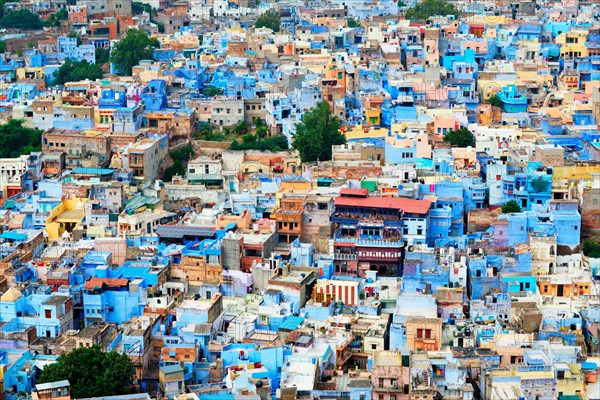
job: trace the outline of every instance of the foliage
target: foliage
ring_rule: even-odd
[[[241,137],[243,142],[233,141],[229,149],[232,150],[253,150],[270,151],[274,152],[288,149],[287,137],[280,135],[262,139],[255,135],[247,134]]]
[[[267,125],[259,118],[258,117],[255,121],[256,129],[256,135],[260,138],[265,138],[269,132],[269,129]]]
[[[128,394],[133,392],[133,377],[135,370],[130,359],[127,355],[114,352],[105,353],[98,345],[90,347],[81,347],[59,357],[56,363],[45,366],[41,373],[40,382],[43,383],[64,380],[68,380],[71,385],[71,397],[76,398],[85,398]]]
[[[151,15],[153,13],[153,9],[149,4],[145,3],[135,2],[136,1],[132,2],[132,14],[135,15],[140,15],[144,13],[145,12]]]
[[[458,12],[454,5],[445,0],[424,0],[405,12],[405,18],[411,20],[426,20],[431,17],[438,15],[443,16],[452,15],[456,16]]]
[[[28,128],[23,126],[23,120],[10,119],[6,124],[0,125],[0,158],[12,158],[20,156],[20,155],[29,154],[33,151],[41,151],[41,140],[42,130]]]
[[[64,84],[68,82],[75,82],[88,79],[91,80],[101,79],[103,75],[103,72],[99,65],[89,63],[87,60],[77,61],[67,59],[55,73],[55,84]]]
[[[7,51],[7,47],[5,42],[4,41],[0,41],[0,53],[5,53]]]
[[[66,20],[67,20],[69,15],[67,10],[63,9],[61,9],[44,22],[44,25],[48,27],[58,27],[61,25],[61,21]]]
[[[332,145],[346,144],[346,139],[344,134],[340,132],[340,121],[332,114],[328,103],[324,102],[320,102],[315,108],[307,112],[303,115],[300,123],[296,124],[296,132],[291,146],[299,152],[302,162],[309,162],[318,160],[323,161],[331,160],[332,154]]]
[[[165,33],[165,26],[164,24],[159,22],[155,22],[157,26],[158,32],[162,34],[163,33]]]
[[[212,97],[219,96],[224,94],[224,90],[222,88],[218,88],[213,86],[206,86],[208,87],[204,88],[204,95],[207,97]]]
[[[502,107],[502,102],[498,96],[497,94],[494,94],[488,98],[488,103],[495,107]]]
[[[238,136],[240,136],[248,133],[249,132],[249,128],[246,122],[244,121],[243,121],[239,123],[233,128],[234,133]]]
[[[77,44],[78,46],[82,44],[82,40],[80,34],[76,31],[72,30],[67,36],[67,37],[72,38],[77,38]]]
[[[362,26],[360,22],[360,21],[357,20],[353,18],[348,18],[347,21],[347,26],[350,28],[357,28]]]
[[[475,146],[475,138],[473,134],[466,128],[459,128],[461,129],[451,131],[445,134],[443,138],[445,142],[450,142],[453,146],[463,148],[471,146],[471,147]]]
[[[406,3],[404,1],[400,0],[398,0],[398,2],[397,3],[399,8],[401,8],[406,7]]]
[[[186,164],[195,154],[194,147],[188,143],[170,151],[170,155],[174,162],[173,164],[166,169],[163,175],[163,181],[167,182],[171,181],[173,176],[177,175],[184,176],[186,172],[185,162]]]
[[[593,258],[600,258],[600,243],[590,240],[585,240],[583,243],[583,254],[588,257]]]
[[[511,200],[507,202],[502,206],[502,212],[505,213],[518,213],[522,211],[522,210],[518,202],[514,200]]]
[[[176,160],[188,161],[194,156],[195,152],[194,148],[193,147],[190,143],[188,143],[175,149],[171,150],[170,154],[173,159]]]
[[[110,59],[110,50],[108,49],[100,48],[96,48],[95,51],[95,56],[96,64],[98,65],[102,65],[107,63]]]
[[[126,32],[125,36],[118,41],[114,46],[111,53],[111,61],[119,73],[125,75],[131,75],[133,67],[139,64],[139,61],[145,59],[152,59],[154,48],[159,48],[159,43],[157,39],[148,37],[143,31],[135,29],[131,29]]]
[[[0,26],[3,28],[10,28],[28,30],[37,30],[43,28],[43,23],[39,16],[33,13],[27,9],[20,9],[9,14],[0,19]]]
[[[281,20],[280,12],[272,10],[268,10],[260,16],[258,18],[254,24],[255,28],[261,28],[263,27],[271,29],[275,32],[279,32],[280,28]]]

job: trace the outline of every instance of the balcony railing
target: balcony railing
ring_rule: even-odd
[[[338,253],[334,253],[334,260],[350,261],[354,261],[358,258],[357,254]]]
[[[344,243],[349,243],[353,244],[357,246],[378,247],[395,247],[393,248],[401,247],[404,243],[400,240],[394,241],[378,239],[366,239],[346,237],[337,237],[333,240],[337,243],[335,244]]]

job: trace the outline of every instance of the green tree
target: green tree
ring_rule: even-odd
[[[10,28],[26,30],[35,30],[42,29],[43,23],[39,16],[33,13],[27,9],[20,9],[9,14],[0,19],[0,26],[4,28]]]
[[[7,47],[5,42],[4,41],[0,41],[0,53],[5,53],[7,51]]]
[[[475,146],[475,138],[473,134],[466,128],[459,128],[461,129],[451,131],[445,134],[443,139],[445,142],[449,142],[454,146],[463,148],[471,146],[471,147]]]
[[[54,74],[56,84],[64,84],[68,82],[75,82],[88,79],[92,81],[103,77],[103,72],[99,65],[90,63],[86,60],[78,61],[74,61],[68,58]]]
[[[184,145],[170,151],[170,153],[171,157],[175,160],[189,161],[195,154],[195,151],[193,147],[190,143],[188,143]]]
[[[82,44],[82,40],[80,34],[76,31],[72,30],[67,36],[67,37],[72,38],[76,38],[77,40],[77,44],[78,46]]]
[[[443,16],[452,15],[457,16],[458,12],[454,5],[445,0],[424,0],[405,12],[405,18],[411,20],[426,20],[431,17],[438,15]]]
[[[167,182],[171,181],[173,176],[178,175],[183,176],[186,172],[186,165],[189,160],[195,155],[195,151],[193,147],[190,143],[184,145],[171,150],[170,153],[171,158],[174,160],[174,163],[166,169],[163,175],[163,181]]]
[[[132,14],[135,15],[140,15],[144,13],[145,12],[151,15],[152,15],[153,11],[153,9],[149,4],[145,3],[135,2],[136,1],[132,2]]]
[[[12,158],[31,153],[33,151],[41,151],[41,140],[42,130],[28,128],[23,126],[23,120],[10,119],[6,124],[0,125],[0,158]]]
[[[63,9],[61,9],[44,22],[44,25],[48,27],[58,27],[61,25],[61,21],[66,20],[67,20],[69,15],[67,10]]]
[[[303,114],[301,123],[296,124],[296,132],[293,138],[292,147],[298,151],[302,162],[309,162],[318,160],[323,161],[331,160],[332,154],[332,145],[346,144],[346,139],[344,134],[340,132],[340,122],[336,116],[332,115],[329,105],[325,102],[320,102],[315,108]]]
[[[123,75],[131,75],[133,67],[139,64],[140,60],[147,59],[152,59],[154,49],[159,47],[159,43],[157,39],[148,37],[143,31],[136,29],[129,29],[126,33],[114,46],[111,53],[111,61],[119,73]]]
[[[255,150],[275,152],[288,149],[288,144],[286,136],[278,135],[263,139],[255,135],[249,134],[242,136],[242,143],[234,140],[230,146],[229,150]]]
[[[224,92],[222,88],[218,88],[213,86],[208,86],[204,88],[204,95],[207,97],[212,97],[219,96],[224,94]]]
[[[100,48],[96,48],[95,51],[95,56],[96,64],[98,65],[102,65],[107,63],[110,59],[110,50],[108,49]]]
[[[261,28],[263,27],[271,29],[275,32],[279,32],[280,28],[281,21],[281,17],[279,12],[274,10],[268,10],[260,16],[259,16],[255,23],[255,28]]]
[[[502,212],[505,213],[517,213],[522,212],[522,209],[517,201],[513,200],[511,200],[507,202],[502,206]]]
[[[588,239],[583,242],[583,254],[588,257],[593,258],[600,258],[600,243]]]
[[[362,26],[360,22],[360,21],[357,20],[353,18],[348,18],[347,21],[347,26],[350,28],[357,28]]]
[[[238,136],[244,135],[244,134],[248,133],[249,130],[248,125],[245,121],[243,121],[239,123],[233,128],[234,133]]]
[[[488,103],[495,107],[502,107],[502,102],[497,94],[494,94],[490,96],[488,100]]]
[[[98,346],[81,347],[59,357],[56,363],[45,366],[41,373],[40,382],[44,383],[62,380],[68,380],[71,385],[71,395],[75,398],[87,398],[128,394],[133,392],[133,378],[135,370],[131,361],[127,355],[111,352],[106,353]]]

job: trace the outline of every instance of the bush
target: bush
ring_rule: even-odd
[[[583,244],[583,254],[588,257],[593,258],[600,258],[600,243],[590,240],[585,240]]]
[[[502,107],[502,102],[498,96],[497,94],[494,94],[488,98],[488,103],[495,107]]]
[[[274,152],[288,149],[288,143],[286,137],[279,135],[263,139],[251,134],[242,135],[242,142],[233,141],[229,148],[231,150],[252,150],[269,151]]]
[[[502,206],[502,212],[505,213],[517,213],[522,212],[522,209],[518,202],[514,200],[511,200],[507,202]]]
[[[357,28],[362,26],[360,22],[360,21],[357,20],[353,18],[348,18],[347,21],[347,26],[350,28]]]
[[[204,88],[204,95],[207,97],[211,97],[220,96],[224,94],[224,92],[222,88],[218,88],[213,86],[206,86],[208,87]]]

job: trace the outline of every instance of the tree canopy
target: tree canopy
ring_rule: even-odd
[[[362,26],[360,22],[360,21],[357,20],[353,18],[348,18],[347,21],[347,26],[350,28],[357,28]]]
[[[39,16],[33,13],[27,9],[20,9],[9,14],[0,19],[0,26],[4,28],[10,28],[26,30],[35,30],[43,28],[43,23]]]
[[[135,15],[139,15],[145,12],[152,15],[153,9],[150,5],[146,3],[135,2],[136,1],[132,2],[132,14]]]
[[[87,79],[92,80],[101,79],[103,75],[103,72],[99,65],[89,63],[87,60],[78,61],[74,61],[68,58],[55,73],[55,84],[64,84],[68,82],[75,82]]]
[[[67,36],[67,37],[72,38],[76,38],[77,40],[77,44],[78,46],[82,44],[82,40],[80,35],[78,31],[72,30],[72,32],[71,30]]]
[[[406,11],[405,18],[411,20],[426,20],[431,17],[438,15],[443,16],[452,15],[457,16],[458,12],[454,5],[445,0],[424,0]]]
[[[223,89],[221,88],[216,87],[212,86],[208,86],[206,87],[205,87],[203,92],[206,97],[213,97],[223,95],[224,93]]]
[[[473,134],[466,128],[461,128],[457,130],[452,130],[444,135],[444,141],[449,142],[454,146],[464,148],[464,147],[475,146],[475,138]]]
[[[23,121],[13,119],[4,124],[0,125],[0,158],[12,158],[31,153],[33,151],[41,151],[41,140],[42,130],[28,128],[23,126]]]
[[[229,149],[232,150],[247,150],[276,151],[287,150],[288,146],[287,137],[280,135],[262,139],[257,135],[255,135],[249,133],[242,136],[242,142],[233,141]]]
[[[163,175],[163,181],[167,182],[171,181],[173,176],[177,175],[184,176],[186,172],[186,164],[195,154],[193,146],[189,143],[170,151],[170,155],[174,162],[173,164],[166,169]]]
[[[58,27],[61,25],[61,21],[66,20],[67,20],[69,15],[67,10],[63,9],[61,9],[54,14],[48,19],[45,21],[44,25],[50,27]]]
[[[511,200],[507,202],[502,206],[502,212],[505,213],[518,213],[522,211],[522,209],[517,201],[513,200]]]
[[[268,10],[260,16],[259,16],[255,23],[255,28],[261,28],[263,27],[271,29],[275,32],[279,32],[280,28],[281,21],[281,17],[279,12],[274,10]]]
[[[502,107],[502,102],[498,96],[497,94],[494,94],[488,98],[488,103],[495,107]]]
[[[127,355],[111,352],[106,353],[98,346],[81,347],[59,357],[56,363],[45,366],[41,373],[40,382],[43,383],[64,380],[68,380],[71,385],[71,394],[73,398],[85,398],[129,394],[133,392],[133,377],[135,370],[130,359]]]
[[[309,162],[318,160],[322,161],[331,160],[332,154],[332,145],[338,145],[347,143],[345,136],[340,130],[340,122],[336,116],[332,115],[329,105],[325,102],[320,102],[315,108],[307,112],[303,115],[300,123],[296,124],[296,132],[291,146],[298,151],[302,162]]]
[[[600,243],[593,241],[588,239],[583,242],[583,254],[588,257],[593,258],[600,258]]]
[[[159,47],[159,43],[157,39],[148,37],[143,31],[136,29],[129,29],[123,38],[118,41],[113,48],[111,54],[111,61],[116,68],[119,74],[126,75],[131,75],[133,67],[139,64],[140,60],[147,59],[152,59],[154,49]]]

